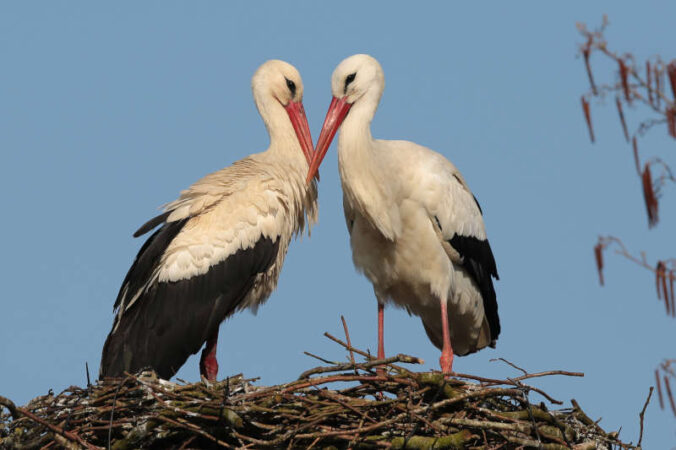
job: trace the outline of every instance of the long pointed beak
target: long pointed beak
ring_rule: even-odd
[[[302,102],[296,102],[290,101],[285,107],[293,127],[302,150],[309,165],[314,155],[312,139],[306,115]]]
[[[308,184],[316,174],[321,163],[324,158],[333,139],[336,133],[346,116],[351,106],[344,98],[340,99],[333,97],[327,113],[325,119],[309,169],[306,181]]]

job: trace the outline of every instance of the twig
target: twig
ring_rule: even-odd
[[[354,353],[352,349],[348,328],[345,319],[343,315],[341,315],[341,319],[343,326],[347,344],[350,356],[350,360],[353,366],[355,364]],[[357,370],[358,369],[355,369],[355,374]]]
[[[583,377],[586,375],[582,372],[574,372],[559,370],[553,370],[551,371],[547,371],[536,373],[529,374],[522,376],[514,378],[512,380],[519,381],[539,377],[557,375],[567,376],[574,377]]]
[[[323,366],[310,369],[304,372],[299,376],[299,380],[307,378],[311,375],[321,373],[334,372],[348,370],[354,367],[356,369],[369,369],[372,367],[382,365],[387,365],[395,363],[423,364],[419,358],[407,355],[399,354],[398,355],[379,360],[377,359],[362,363],[354,364],[356,363],[345,363],[327,367]]]
[[[20,418],[20,414],[17,408],[14,403],[10,400],[2,396],[0,396],[0,405],[4,406],[9,410],[11,415],[14,420],[18,420]]]
[[[496,358],[498,359],[493,358],[495,359],[490,359],[490,362],[501,361],[518,370],[522,372],[523,372],[524,376],[528,376],[528,372],[522,368],[517,366],[511,362],[503,358]]]
[[[113,398],[112,405],[110,417],[108,433],[107,448],[109,450],[111,449],[112,427],[117,396],[120,388],[128,378],[128,377],[121,382],[117,385]]]
[[[362,351],[352,347],[339,339],[333,336],[327,332],[326,333],[325,331],[324,336],[337,343],[344,347],[348,350],[353,351],[358,354],[367,358],[368,359],[375,359],[369,353],[365,352]]]
[[[23,408],[17,407],[17,411],[28,418],[48,428],[52,431],[62,436],[71,441],[76,442],[90,450],[102,450],[102,448],[91,444],[87,442],[81,438],[76,434],[72,432],[67,431],[44,420],[34,414]]]
[[[640,419],[640,431],[639,438],[637,446],[641,447],[643,435],[644,427],[644,415],[647,407],[651,398],[653,391],[654,388],[651,386],[649,390],[649,394],[639,415]]]
[[[88,362],[85,362],[86,374],[87,382],[87,386],[88,390],[91,388],[90,373],[89,374]]]
[[[329,360],[313,354],[307,351],[302,352],[306,355],[316,359],[327,364],[329,364],[333,365],[337,364],[336,362]]]
[[[162,421],[166,422],[200,435],[212,441],[225,448],[234,448],[223,441],[216,438],[210,434],[198,427],[192,424],[179,422],[178,420],[174,420],[164,416],[157,416],[156,419]]]

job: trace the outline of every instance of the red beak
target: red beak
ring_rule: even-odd
[[[326,116],[309,169],[306,182],[310,182],[317,172],[320,165],[325,156],[332,141],[336,133],[346,116],[351,106],[344,98],[340,99],[333,97]]]
[[[285,107],[295,132],[300,145],[308,163],[310,164],[314,153],[311,135],[308,123],[302,102],[296,102],[290,101]]]

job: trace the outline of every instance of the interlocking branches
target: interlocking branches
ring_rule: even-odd
[[[642,166],[638,148],[638,138],[644,135],[656,125],[666,123],[668,134],[676,140],[676,59],[667,64],[658,56],[646,60],[644,64],[639,64],[631,53],[626,53],[621,55],[610,50],[603,35],[608,22],[605,17],[599,30],[591,31],[583,24],[578,24],[578,29],[586,41],[580,45],[580,53],[583,58],[591,89],[581,97],[581,101],[585,120],[587,124],[592,144],[595,140],[591,113],[590,98],[602,99],[608,96],[614,96],[620,122],[625,139],[632,144],[634,161],[643,191],[649,226],[654,227],[658,221],[658,203],[662,189],[667,182],[676,182],[668,165],[658,157],[649,158]],[[616,82],[597,85],[591,68],[591,57],[595,52],[616,64]],[[643,105],[654,116],[641,121],[631,136],[625,119],[624,106],[633,106],[637,104]],[[655,178],[652,173],[659,166],[659,175]],[[670,96],[667,91],[666,78],[672,91]]]
[[[460,374],[448,379],[438,372],[414,372],[401,366],[400,362],[417,363],[419,359],[404,355],[378,360],[331,335],[331,338],[353,354],[347,363],[306,370],[296,381],[269,387],[254,386],[251,380],[238,375],[216,383],[178,384],[158,379],[148,372],[119,379],[105,379],[87,389],[72,387],[60,394],[38,397],[21,409],[6,401],[10,414],[0,413],[0,448],[173,448],[390,448],[497,448],[508,449],[525,448],[559,449],[614,448],[632,449],[638,447],[619,441],[617,432],[607,433],[573,401],[573,408],[557,411],[549,410],[544,403],[532,403],[530,393],[544,393],[524,381],[552,375],[579,376],[583,374],[564,371],[529,373],[524,370],[515,378],[496,380]],[[364,356],[365,362],[355,361],[356,355]]]

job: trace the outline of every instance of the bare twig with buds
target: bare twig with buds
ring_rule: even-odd
[[[580,53],[583,57],[591,88],[581,99],[584,116],[592,143],[596,141],[591,116],[591,98],[602,98],[613,93],[622,130],[626,141],[632,143],[633,155],[643,190],[649,226],[654,227],[658,221],[658,208],[659,192],[666,183],[675,181],[668,165],[661,161],[657,163],[657,158],[651,158],[641,167],[638,143],[638,137],[642,136],[656,125],[666,123],[668,135],[676,139],[676,59],[666,64],[658,57],[646,60],[644,65],[639,66],[632,55],[628,53],[621,55],[610,50],[603,35],[608,22],[605,16],[602,25],[598,30],[591,31],[583,24],[578,24],[578,30],[586,40],[580,45]],[[599,53],[616,64],[617,82],[599,85],[596,83],[592,72],[591,59],[594,53]],[[624,105],[630,106],[635,103],[642,104],[657,116],[641,121],[631,136],[627,124]],[[662,171],[659,177],[653,178],[650,167],[660,164]],[[667,76],[672,93],[667,92],[663,80]]]

